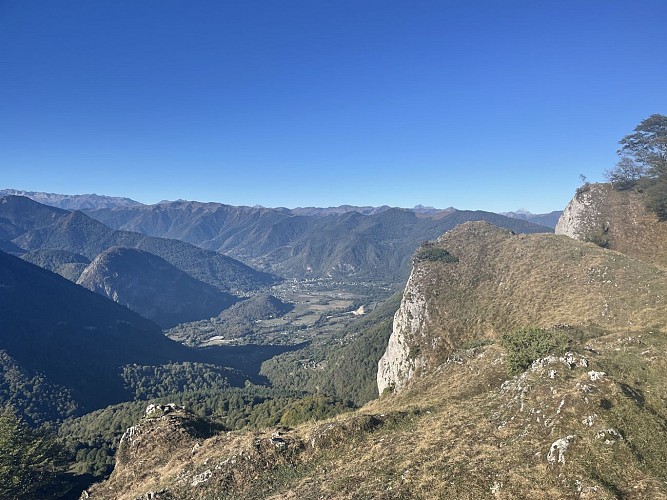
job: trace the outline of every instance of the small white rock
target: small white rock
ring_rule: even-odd
[[[607,374],[604,372],[592,370],[588,372],[588,375],[591,381],[596,381],[606,377]]]
[[[555,441],[551,446],[546,458],[548,463],[552,465],[556,463],[563,464],[565,463],[565,454],[571,442],[572,442],[576,439],[576,435],[569,435]]]

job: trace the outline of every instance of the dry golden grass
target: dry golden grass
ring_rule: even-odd
[[[161,464],[136,462],[114,472],[111,479],[91,492],[93,498],[133,499],[150,491],[169,490],[174,498],[294,498],[305,499],[328,498],[352,499],[365,498],[505,498],[666,498],[666,468],[661,469],[667,434],[657,423],[664,422],[667,380],[664,353],[667,344],[663,331],[638,335],[617,334],[591,340],[580,353],[588,359],[589,367],[570,368],[558,361],[508,380],[502,361],[502,348],[493,345],[460,353],[459,361],[445,363],[401,393],[376,400],[356,413],[343,415],[328,421],[304,425],[282,434],[288,448],[283,452],[270,443],[272,430],[253,433],[234,432],[206,439],[194,453],[189,442],[179,450],[163,454]],[[553,441],[568,435],[578,436],[566,452],[565,464],[547,464],[546,456]],[[644,408],[624,392],[622,384],[636,384],[640,373]],[[599,431],[614,427],[624,438],[609,444],[596,437]],[[589,370],[609,370],[604,378],[591,382]],[[211,478],[193,487],[193,477],[211,470]],[[594,414],[591,427],[583,421]],[[554,380],[549,375],[549,370],[557,371]],[[644,456],[634,447],[641,446]],[[654,444],[641,443],[648,438]]]
[[[467,223],[442,236],[437,243],[460,259],[457,263],[419,262],[413,272],[413,281],[426,302],[429,318],[426,322],[427,335],[417,335],[411,341],[428,366],[440,362],[469,342],[484,338],[497,339],[505,332],[524,327],[548,327],[565,324],[585,329],[591,333],[600,328],[606,331],[637,330],[649,325],[665,326],[667,319],[667,272],[652,265],[588,243],[577,242],[567,237],[547,234],[515,235],[486,223]]]
[[[356,412],[286,430],[277,439],[272,437],[273,429],[255,433],[233,432],[198,441],[182,435],[182,442],[152,440],[129,461],[121,463],[108,481],[91,489],[91,498],[133,499],[152,491],[165,491],[160,498],[195,499],[246,498],[300,499],[527,498],[667,498],[667,356],[666,313],[667,281],[665,271],[615,252],[554,235],[516,236],[483,223],[466,224],[442,237],[437,243],[459,257],[459,263],[419,263],[415,272],[431,318],[420,341],[420,354],[428,358],[427,370],[398,394],[385,395]],[[464,348],[481,338],[497,339],[506,330],[526,326],[546,327],[566,323],[581,329],[573,367],[556,358],[535,365],[519,376],[509,378],[499,342],[468,349]],[[548,463],[547,456],[554,441],[573,435],[563,463]],[[151,435],[160,436],[160,420],[143,424],[158,427]],[[597,378],[590,371],[606,372]]]

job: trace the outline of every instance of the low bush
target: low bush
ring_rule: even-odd
[[[451,254],[446,250],[442,248],[430,245],[419,247],[414,258],[414,262],[425,261],[453,263],[458,262],[458,258]]]
[[[506,333],[502,336],[501,345],[507,350],[506,361],[507,370],[510,375],[515,375],[525,370],[536,360],[551,354],[562,354],[572,345],[572,339],[565,330],[557,329],[544,329],[529,327]]]

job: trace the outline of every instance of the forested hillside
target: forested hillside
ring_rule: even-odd
[[[154,254],[131,248],[113,247],[99,254],[82,272],[76,283],[88,289],[106,296],[166,328],[182,323],[215,316],[238,300],[235,296],[219,290],[213,286],[195,279]]]

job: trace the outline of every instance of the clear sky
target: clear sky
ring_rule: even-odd
[[[617,141],[652,113],[667,114],[667,0],[499,0],[491,1],[349,0],[58,0],[0,0],[0,187],[73,194],[92,193],[127,196],[146,203],[179,198],[263,206],[414,205],[505,211],[523,207],[539,213],[563,208],[579,184],[579,173],[596,182],[616,162]]]

